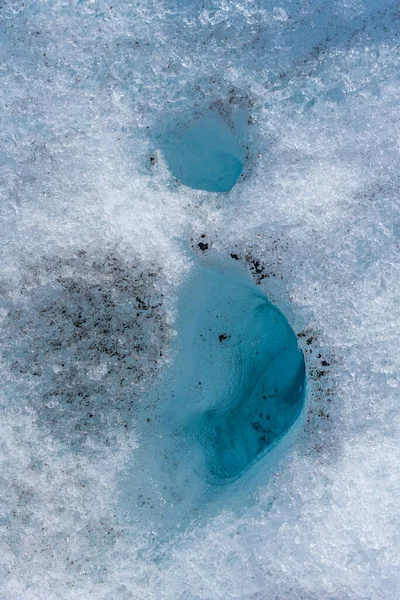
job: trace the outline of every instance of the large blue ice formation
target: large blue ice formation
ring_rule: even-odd
[[[235,481],[277,444],[295,422],[303,407],[305,387],[305,372],[303,356],[297,345],[297,338],[283,315],[232,260],[220,260],[195,264],[186,282],[181,286],[176,327],[177,333],[171,355],[171,364],[163,372],[158,382],[148,395],[137,420],[141,443],[133,458],[133,464],[121,484],[121,496],[124,508],[135,515],[137,522],[164,533],[185,526],[192,515],[211,510],[206,504],[214,502],[220,486]]]
[[[226,483],[237,478],[266,453],[286,432],[297,418],[303,405],[305,384],[304,358],[298,347],[296,337],[284,316],[250,280],[241,269],[227,263],[219,265],[196,266],[190,280],[186,285],[179,305],[177,375],[170,401],[169,413],[171,421],[178,417],[181,427],[202,449],[205,461],[204,472],[207,479],[216,483]]]

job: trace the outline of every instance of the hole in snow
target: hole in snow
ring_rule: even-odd
[[[274,447],[289,430],[299,416],[304,403],[305,371],[303,356],[297,345],[297,338],[283,315],[267,298],[240,267],[231,261],[224,260],[213,264],[197,263],[181,288],[175,339],[170,350],[171,361],[164,369],[157,384],[150,389],[145,401],[138,408],[135,430],[138,434],[139,444],[120,483],[120,501],[124,511],[130,511],[140,528],[150,522],[152,528],[167,536],[178,527],[184,527],[193,516],[210,509],[225,484],[235,481]],[[270,458],[275,461],[280,453]]]
[[[207,473],[215,483],[225,483],[237,478],[276,444],[296,420],[303,406],[305,385],[305,369],[303,356],[297,345],[297,339],[287,320],[240,268],[228,265],[224,269],[207,266],[199,267],[187,287],[181,302],[178,335],[180,342],[180,361],[182,365],[182,379],[175,394],[176,406],[187,406],[187,429],[203,450]]]
[[[243,116],[239,112],[236,118],[227,120],[218,112],[208,110],[208,113],[178,125],[168,131],[161,146],[164,157],[172,174],[183,184],[192,188],[213,192],[227,192],[235,185],[242,171],[244,159],[244,150],[239,134],[241,127],[240,121]]]

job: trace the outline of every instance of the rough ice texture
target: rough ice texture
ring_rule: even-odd
[[[155,288],[157,268],[150,272],[133,261],[126,262],[116,253],[96,254],[91,256],[83,250],[67,258],[43,257],[37,264],[23,263],[20,287],[11,287],[9,282],[3,281],[8,302],[4,304],[2,349],[10,377],[10,387],[3,386],[3,391],[8,391],[8,401],[12,404],[15,392],[14,381],[25,390],[28,406],[34,409],[38,422],[51,431],[52,435],[64,441],[71,448],[89,445],[111,446],[115,428],[130,429],[133,414],[143,392],[163,359],[163,354],[170,332],[163,309],[162,293],[158,298]]]
[[[170,2],[34,1],[0,3],[1,200],[0,204],[2,273],[1,302],[1,538],[0,595],[6,599],[144,599],[341,600],[391,599],[400,596],[398,539],[399,455],[399,203],[398,6],[393,1],[282,2]],[[145,285],[145,305],[157,306],[162,293],[161,323],[153,310],[146,326],[144,311],[135,325],[152,355],[167,342],[164,329],[172,326],[176,308],[175,287],[191,271],[190,244],[236,257],[252,273],[266,294],[287,316],[304,350],[311,381],[304,427],[270,478],[260,470],[250,486],[225,496],[214,513],[176,536],[155,553],[116,501],[121,471],[141,452],[133,417],[127,431],[114,408],[100,401],[99,439],[90,430],[75,448],[65,443],[76,424],[86,428],[85,413],[76,414],[66,403],[64,431],[56,427],[38,397],[48,380],[48,393],[63,376],[53,370],[49,380],[31,371],[51,368],[49,340],[53,334],[41,309],[57,311],[66,297],[71,305],[71,321],[59,320],[72,330],[78,304],[77,291],[68,291],[66,280],[78,281],[81,294],[97,303],[96,283],[123,305],[126,294],[103,274],[94,274],[91,263],[73,259],[82,251],[103,265],[109,252],[118,255],[131,287]],[[234,107],[249,111],[243,174],[234,188],[224,197],[176,184],[157,146],[163,123],[191,110],[203,112],[216,109],[227,118]],[[87,383],[94,403],[103,362],[87,353],[85,338],[75,342],[77,379]],[[111,397],[129,368],[107,357],[112,372],[104,385]],[[152,381],[159,368],[143,368],[136,360],[128,381],[139,394],[138,373]],[[87,314],[95,338],[95,316]],[[73,360],[63,346],[58,352]],[[108,427],[113,444],[106,446]],[[27,370],[18,374],[17,363]]]

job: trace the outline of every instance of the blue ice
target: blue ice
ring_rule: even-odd
[[[233,120],[228,120],[216,111],[211,110],[200,116],[195,117],[188,121],[171,128],[167,133],[161,147],[165,159],[171,172],[181,183],[192,188],[213,192],[227,192],[235,185],[242,171],[244,159],[244,149]]]
[[[125,502],[136,515],[139,522],[161,526],[165,534],[178,523],[186,523],[189,515],[201,510],[216,493],[239,478],[270,451],[292,427],[302,410],[305,390],[305,369],[303,356],[297,345],[297,338],[286,319],[234,261],[221,260],[208,263],[200,262],[195,265],[190,276],[181,289],[176,328],[177,332],[169,366],[147,398],[137,419],[141,438],[132,468],[123,483]]]
[[[178,371],[169,405],[170,419],[175,414],[182,415],[182,430],[202,449],[204,460],[202,471],[206,479],[218,484],[226,483],[239,477],[267,452],[286,432],[298,417],[304,402],[305,373],[303,356],[297,345],[297,338],[283,315],[238,266],[224,263],[223,265],[197,265],[182,295],[179,308],[177,363]]]

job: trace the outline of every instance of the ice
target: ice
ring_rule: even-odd
[[[195,189],[217,192],[227,192],[235,185],[242,171],[244,156],[243,142],[238,139],[234,120],[229,124],[217,111],[207,111],[205,115],[193,118],[189,123],[179,122],[174,129],[166,132],[164,141],[161,146],[164,156],[171,171],[182,183]]]
[[[235,480],[239,488],[249,486],[243,475],[258,461],[265,474],[276,464],[281,448],[281,440],[293,426],[300,414],[304,404],[305,386],[304,360],[294,333],[283,316],[234,261],[216,255],[211,258],[196,261],[190,274],[180,287],[175,339],[170,352],[171,364],[161,371],[158,382],[145,393],[142,407],[137,409],[136,428],[139,438],[139,447],[119,484],[120,504],[138,526],[164,542],[171,532],[188,528],[190,522],[214,511],[220,506],[225,494],[230,494]],[[275,449],[270,461],[260,460]],[[226,486],[225,492],[218,489]]]
[[[399,201],[398,5],[390,0],[287,1],[199,2],[148,0],[141,2],[15,0],[0,3],[0,194],[1,251],[0,314],[1,362],[0,596],[6,600],[100,599],[249,600],[385,600],[399,597],[399,319]],[[247,471],[241,461],[216,460],[218,446],[211,435],[211,450],[196,442],[203,420],[191,420],[181,445],[175,446],[177,469],[159,462],[162,450],[173,447],[168,426],[163,434],[161,415],[167,417],[180,334],[178,326],[185,313],[180,290],[218,256],[224,264],[236,264],[287,320],[306,359],[307,387],[304,409],[292,427],[268,453],[246,452]],[[209,189],[228,174],[217,160],[202,164],[202,183],[212,171],[214,185],[199,185],[191,179],[200,152],[193,141],[206,130],[216,132],[233,168],[220,193]],[[234,471],[241,476],[223,486],[211,481]],[[230,339],[213,338],[217,351],[228,351]],[[195,134],[180,142],[181,126]],[[179,177],[178,168],[189,169],[189,180]],[[175,168],[165,147],[169,135]],[[144,351],[131,350],[138,336]]]
[[[55,256],[44,257],[39,263],[24,264],[24,277],[13,298],[9,297],[3,323],[2,349],[9,361],[9,372],[12,378],[11,386],[2,385],[10,403],[15,395],[14,380],[25,390],[27,406],[34,409],[38,423],[45,425],[55,439],[62,440],[72,449],[110,445],[120,432],[132,428],[132,410],[143,392],[144,382],[148,385],[162,362],[163,351],[171,334],[163,307],[162,297],[156,292],[157,270],[148,271],[136,260],[127,261],[115,249],[102,255],[92,251],[79,251],[66,259]]]
[[[177,359],[178,371],[171,414],[182,413],[182,406],[187,414],[185,427],[203,448],[206,461],[206,478],[217,484],[225,484],[236,479],[277,442],[298,417],[303,404],[305,383],[303,357],[297,346],[296,337],[281,314],[240,270],[226,262],[217,266],[207,265],[193,270],[192,281],[186,286],[179,304],[179,319],[177,323],[177,333],[180,345]]]

